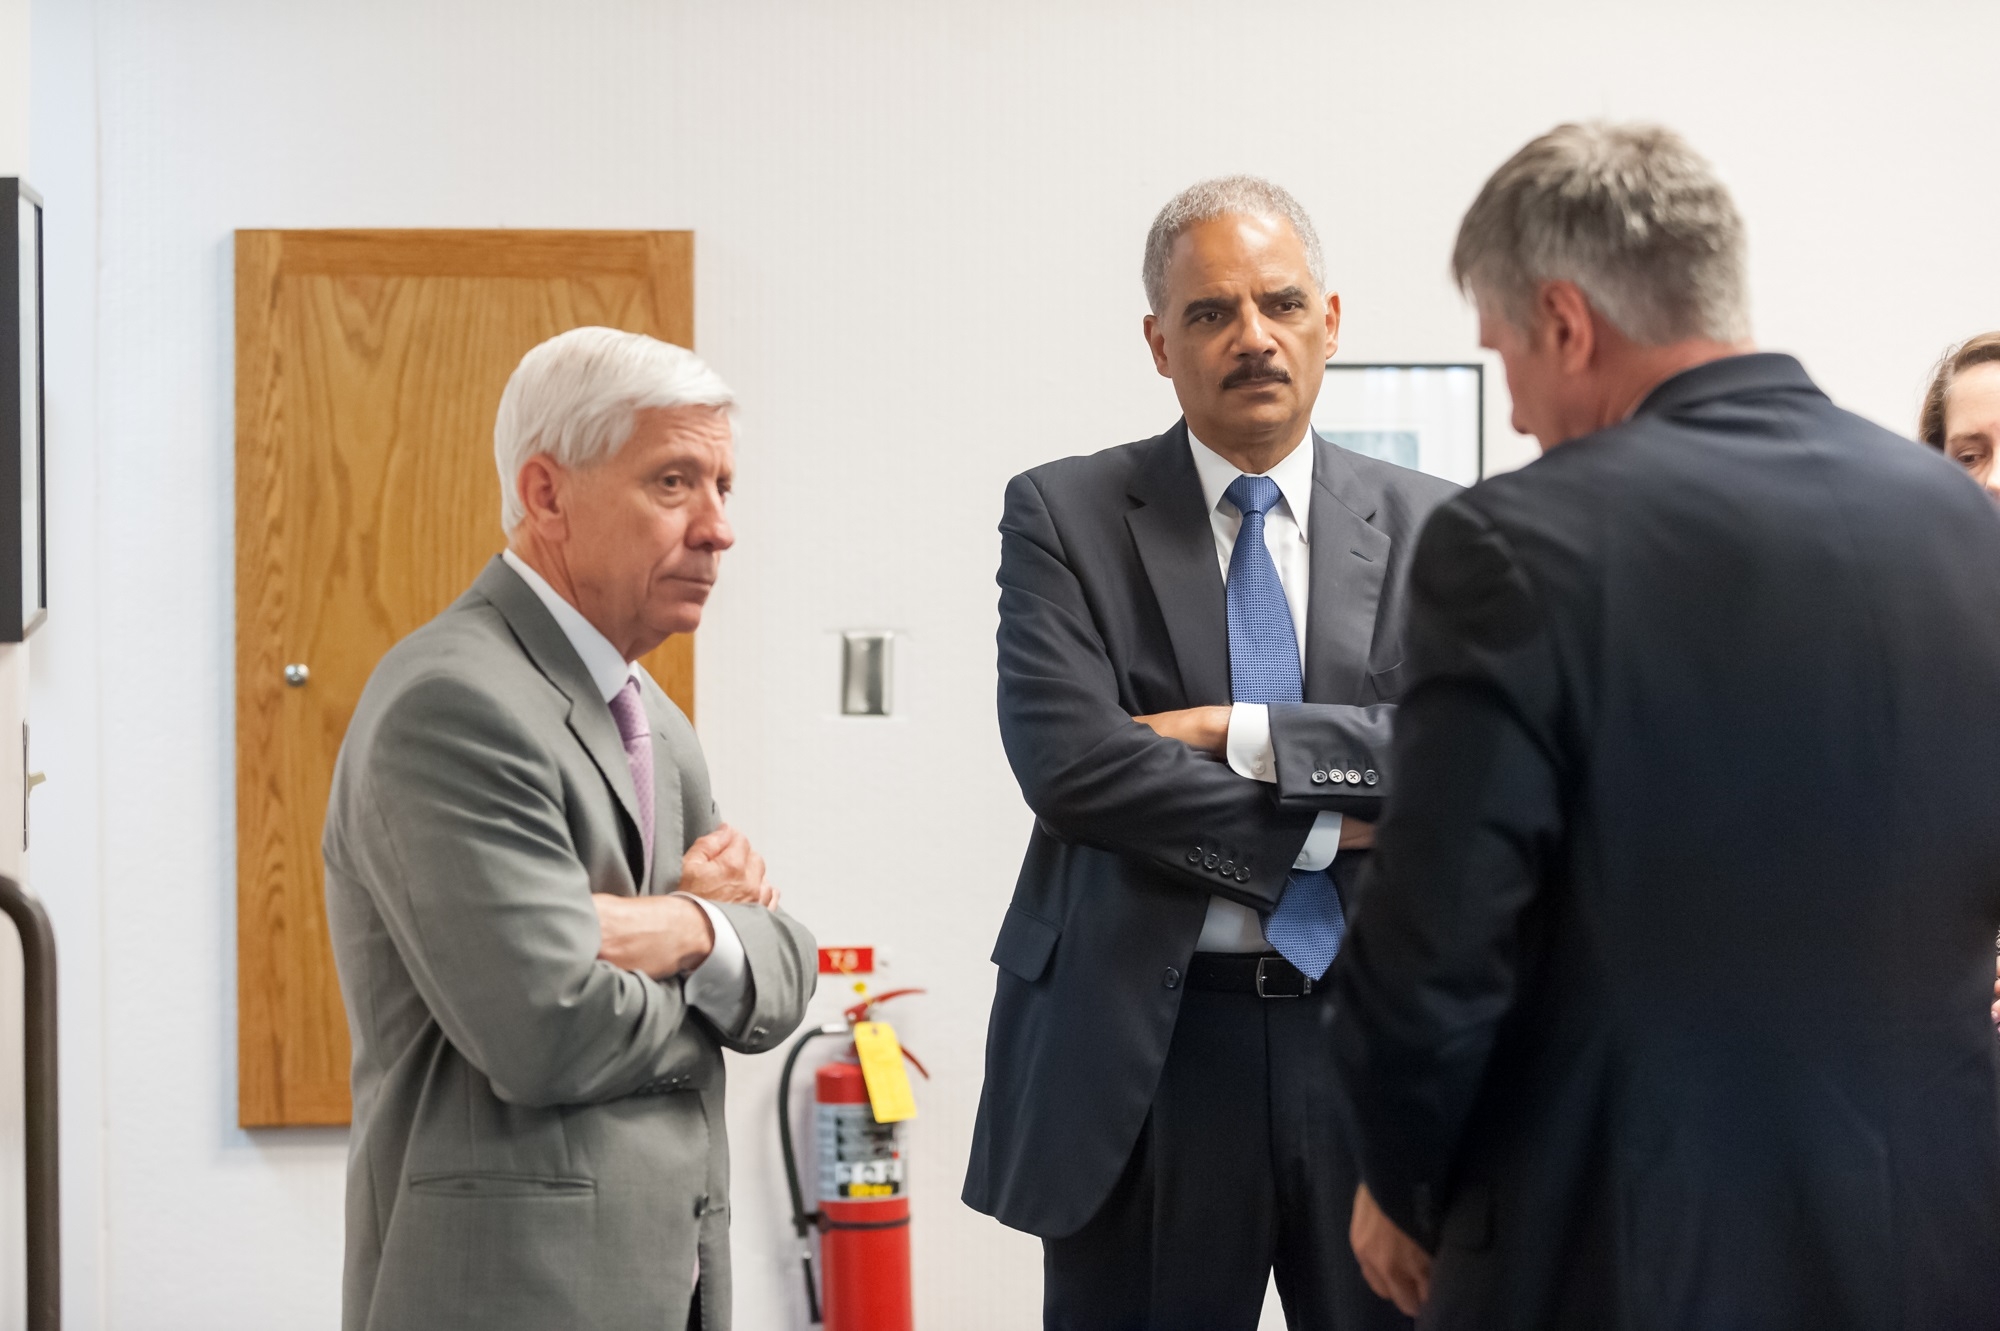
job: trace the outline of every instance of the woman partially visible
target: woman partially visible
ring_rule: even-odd
[[[1996,455],[2000,453],[2000,331],[1976,336],[1947,351],[1936,367],[1920,411],[1918,439],[1941,450],[2000,501],[2000,467],[1996,467]],[[2000,942],[1997,938],[1995,999],[1991,1013],[1996,1029],[2000,1031]]]
[[[1939,362],[1924,398],[1919,421],[1918,438],[1955,461],[2000,501],[2000,468],[1996,468],[1996,455],[2000,455],[2000,331],[1977,336],[1949,350]]]

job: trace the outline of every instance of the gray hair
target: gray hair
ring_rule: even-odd
[[[1302,243],[1312,279],[1323,292],[1326,286],[1320,241],[1308,214],[1289,192],[1269,181],[1245,174],[1202,181],[1180,192],[1161,209],[1152,224],[1146,242],[1142,273],[1147,302],[1155,316],[1165,312],[1168,257],[1177,238],[1195,224],[1226,215],[1266,216],[1287,221]]]
[[[569,468],[586,468],[609,457],[631,437],[640,410],[684,406],[732,407],[735,397],[718,375],[692,351],[644,335],[600,327],[580,327],[554,337],[529,350],[512,374],[501,397],[494,429],[495,457],[502,488],[502,528],[510,533],[526,516],[517,491],[520,468],[536,454],[547,454]]]
[[[1491,300],[1515,327],[1529,327],[1537,286],[1552,279],[1573,282],[1602,316],[1637,343],[1660,346],[1696,337],[1735,343],[1749,338],[1744,226],[1729,193],[1706,162],[1675,132],[1657,125],[1564,124],[1525,145],[1490,177],[1461,223],[1451,263],[1459,288],[1476,300]]]

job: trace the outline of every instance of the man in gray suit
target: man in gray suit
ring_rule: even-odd
[[[689,722],[635,661],[672,633],[693,631],[732,535],[723,507],[733,471],[728,388],[691,352],[637,335],[586,327],[548,341],[526,355],[504,392],[494,433],[509,544],[456,603],[385,656],[363,694],[338,760],[323,844],[331,931],[355,1049],[343,1325],[347,1331],[728,1327],[730,1302],[723,1050],[767,1051],[797,1027],[816,979],[814,940],[778,909],[762,860],[739,832],[718,823],[702,753]]]

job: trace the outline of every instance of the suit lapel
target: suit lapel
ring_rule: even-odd
[[[535,592],[497,555],[475,583],[475,589],[498,609],[533,662],[570,701],[566,723],[600,771],[622,811],[635,842],[638,836],[637,799],[628,761],[616,723],[579,656]]]
[[[671,892],[678,883],[680,867],[686,844],[681,772],[667,735],[654,718],[652,738],[655,796],[655,840],[653,865],[645,890],[650,895]]]
[[[1307,650],[1304,665],[1304,695],[1306,702],[1343,703],[1361,696],[1392,539],[1369,523],[1376,511],[1342,449],[1314,434],[1313,500],[1309,518],[1311,577],[1309,588]]]
[[[1129,489],[1137,505],[1127,513],[1127,523],[1164,619],[1188,706],[1218,704],[1230,701],[1230,688],[1225,590],[1217,559],[1215,541],[1183,423],[1159,438]]]
[[[607,706],[586,681],[589,692],[585,697],[573,697],[568,717],[569,727],[602,773],[627,821],[633,845],[642,845],[636,790],[621,736]],[[639,864],[634,862],[636,882]]]

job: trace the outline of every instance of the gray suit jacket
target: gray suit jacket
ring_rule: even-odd
[[[1012,479],[1001,524],[999,710],[1002,741],[1036,824],[992,957],[999,972],[964,1200],[1008,1225],[1050,1238],[1074,1233],[1097,1211],[1130,1155],[1151,1103],[1211,894],[1270,912],[1318,810],[1375,819],[1394,780],[1388,737],[1401,686],[1407,565],[1423,520],[1456,486],[1315,440],[1304,702],[1269,708],[1278,783],[1252,782],[1131,720],[1135,715],[1231,701],[1225,587],[1184,423],[1151,440],[1047,464]],[[1367,854],[1341,854],[1331,871],[1347,899]],[[1326,780],[1333,768],[1374,777],[1353,784]]]
[[[347,1331],[682,1327],[699,1251],[704,1326],[729,1326],[728,1182],[722,1049],[770,1050],[797,1026],[816,979],[814,940],[792,919],[757,907],[722,907],[743,940],[755,997],[739,1029],[721,1030],[685,1004],[680,981],[657,982],[596,960],[600,937],[590,893],[657,894],[674,890],[683,849],[717,822],[704,761],[690,723],[649,679],[643,696],[655,729],[657,859],[649,882],[635,884],[640,856],[634,787],[615,723],[583,665],[544,606],[514,572],[496,558],[463,598],[385,655],[364,692],[338,758],[323,844],[330,927],[355,1049],[343,1325]]]

